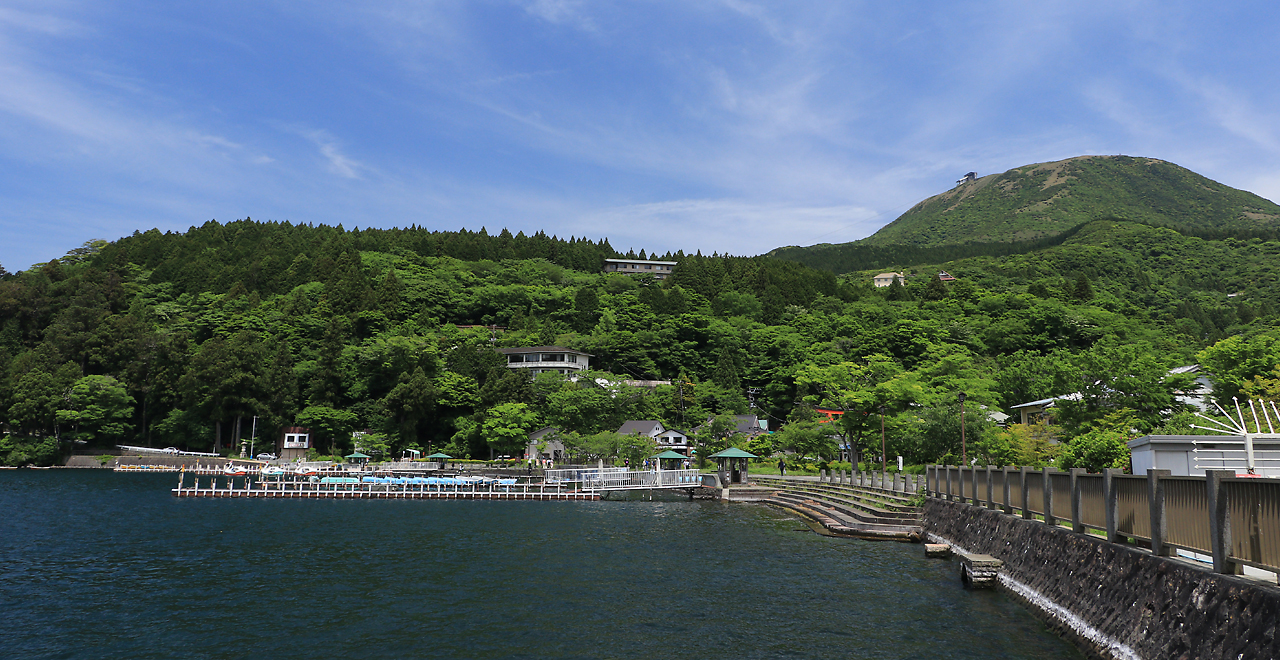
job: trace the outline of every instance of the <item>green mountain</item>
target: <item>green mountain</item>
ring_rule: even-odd
[[[1274,228],[1280,224],[1280,206],[1259,196],[1218,183],[1179,166],[1155,159],[1121,156],[1083,156],[1055,162],[1029,165],[959,184],[951,190],[922,201],[863,242],[875,245],[904,244],[931,246],[961,243],[1028,241],[1058,234],[1082,223],[1108,216],[1180,229],[1247,229]]]
[[[839,272],[877,267],[898,266],[976,256],[996,256],[1021,253],[1060,244],[1087,222],[1117,219],[1176,229],[1181,233],[1209,238],[1273,237],[1280,229],[1280,206],[1255,194],[1231,188],[1176,165],[1155,159],[1121,156],[1083,156],[1055,162],[1030,165],[960,183],[955,188],[922,201],[869,238],[849,243],[777,248],[769,255]]]

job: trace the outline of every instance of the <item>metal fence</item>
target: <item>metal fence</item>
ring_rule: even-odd
[[[1244,564],[1280,573],[1280,480],[1238,477],[1233,472],[1211,471],[1204,477],[1172,477],[1167,470],[1149,470],[1147,475],[1124,475],[1118,469],[1092,475],[1078,469],[1067,472],[1046,468],[927,466],[925,482],[928,496],[998,509],[1027,518],[1039,517],[1052,524],[1069,524],[1076,532],[1101,531],[1109,541],[1133,541],[1150,548],[1154,554],[1167,555],[1177,548],[1213,556],[1214,571],[1239,574]]]

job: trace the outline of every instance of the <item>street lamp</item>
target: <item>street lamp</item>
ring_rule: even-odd
[[[886,406],[880,404],[879,411],[881,419],[882,433],[882,472],[887,472],[887,455],[885,437],[885,432],[884,415],[886,410]]]
[[[962,392],[957,395],[961,406],[962,438],[962,466],[968,466],[966,449],[965,426],[965,411],[964,402],[966,397],[965,393]]]

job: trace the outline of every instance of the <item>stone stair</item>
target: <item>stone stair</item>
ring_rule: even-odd
[[[868,538],[889,538],[915,541],[920,539],[922,514],[920,507],[912,506],[910,493],[849,484],[836,484],[805,479],[759,476],[752,478],[757,485],[775,489],[773,496],[760,500],[780,507],[794,510],[816,520],[831,532]]]

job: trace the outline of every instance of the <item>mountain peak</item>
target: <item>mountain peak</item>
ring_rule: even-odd
[[[954,188],[923,200],[860,244],[935,246],[958,244],[1027,241],[1053,236],[1088,221],[1109,217],[1126,219],[1179,228],[1200,229],[1259,228],[1280,226],[1280,205],[1248,192],[1238,190],[1206,178],[1177,165],[1159,159],[1119,156],[1080,156],[1053,162],[1026,165],[997,174],[961,179]]]

